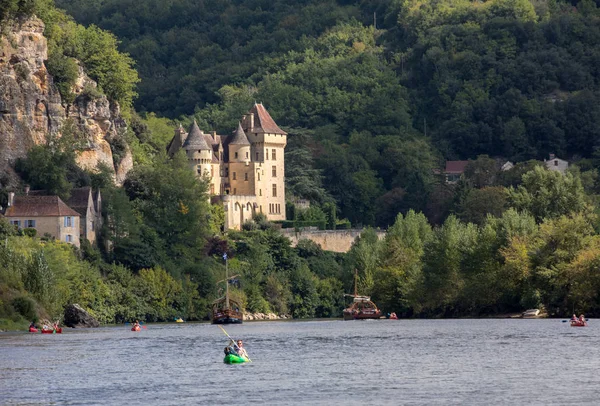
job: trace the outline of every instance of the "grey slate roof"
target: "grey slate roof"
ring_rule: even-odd
[[[188,136],[183,145],[184,150],[213,150],[207,143],[203,133],[199,128],[195,120],[190,129]]]
[[[229,144],[234,145],[250,145],[250,143],[247,138],[247,137],[242,128],[241,123],[238,123],[238,127],[233,136],[233,137],[229,143]]]

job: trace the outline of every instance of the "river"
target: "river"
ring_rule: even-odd
[[[231,336],[243,338],[252,363],[226,366],[222,361],[226,337],[217,326],[202,323],[152,324],[140,332],[131,332],[127,326],[75,330],[67,329],[61,336],[24,333],[0,333],[0,405],[243,405],[247,404],[280,405],[306,404],[311,405],[575,405],[600,404],[600,324],[592,320],[588,328],[572,328],[561,320],[463,319],[457,320],[292,321],[251,322],[226,328]]]

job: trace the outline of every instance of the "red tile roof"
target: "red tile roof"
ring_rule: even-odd
[[[14,204],[6,209],[5,216],[8,217],[38,217],[81,216],[77,212],[70,208],[57,196],[16,196],[14,199]]]
[[[254,113],[254,126],[253,133],[267,133],[276,134],[287,135],[287,133],[280,129],[263,105],[255,103],[249,113]]]
[[[450,173],[461,174],[464,172],[466,167],[469,162],[470,161],[446,161],[446,167],[444,172],[446,173]]]

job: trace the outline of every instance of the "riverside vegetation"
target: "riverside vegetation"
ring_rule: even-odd
[[[244,1],[236,8],[227,0],[204,6],[190,0],[166,2],[56,1],[87,28],[55,7],[51,0],[8,0],[0,6],[2,23],[34,13],[44,20],[49,41],[48,68],[67,104],[78,61],[111,100],[120,103],[130,125],[126,137],[136,163],[122,187],[114,187],[105,167],[89,174],[77,167],[70,138],[33,148],[16,166],[24,182],[68,197],[71,186],[91,185],[102,189],[104,223],[99,250],[84,243],[80,249],[0,223],[0,316],[3,327],[25,326],[25,320],[60,314],[65,304],[78,302],[103,323],[142,320],[206,319],[210,302],[220,294],[215,284],[225,274],[221,254],[228,252],[231,271],[241,275],[231,288],[249,312],[289,314],[297,318],[339,316],[344,305],[343,293],[352,291],[353,269],[359,269],[359,291],[371,296],[384,311],[412,317],[483,316],[543,306],[550,315],[563,316],[574,311],[599,314],[598,157],[600,113],[598,104],[599,14],[594,2],[495,0],[482,3],[397,0],[328,2]],[[255,98],[264,101],[274,117],[290,133],[286,157],[287,196],[309,199],[313,208],[297,215],[306,220],[324,220],[332,209],[356,225],[390,227],[383,241],[367,229],[347,254],[332,254],[305,240],[294,248],[261,216],[246,224],[243,230],[220,234],[223,212],[207,203],[205,182],[194,177],[182,156],[167,160],[164,152],[176,119],[188,124],[194,117],[203,128],[229,129]],[[460,182],[450,187],[434,174],[444,158],[473,158]],[[538,160],[551,152],[576,160],[566,175],[545,170]],[[491,155],[520,161],[512,170],[500,173]],[[379,15],[377,29],[370,25],[374,10]]]

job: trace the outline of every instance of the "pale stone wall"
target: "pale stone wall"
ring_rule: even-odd
[[[64,227],[64,217],[34,217],[31,216],[27,217],[6,217],[7,220],[12,221],[17,220],[21,222],[21,228],[26,228],[26,220],[36,220],[35,228],[37,232],[37,237],[43,237],[46,233],[59,240],[65,242],[67,235],[71,235],[72,239],[72,244],[78,247],[80,246],[80,240],[79,236],[80,232],[80,220],[79,216],[75,216],[71,227]]]
[[[225,229],[241,229],[241,225],[247,220],[251,220],[256,213],[256,197],[251,195],[224,195],[222,196],[217,196],[213,197],[213,203],[218,200],[221,201],[224,207],[225,219]]]
[[[337,252],[348,252],[355,240],[364,230],[360,229],[344,230],[303,230],[296,232],[296,229],[281,229],[282,234],[291,240],[292,246],[296,246],[301,239],[308,239],[320,245],[323,250]],[[385,238],[385,232],[381,231],[377,231],[379,239]]]
[[[248,163],[241,162],[241,163],[229,163],[230,185],[230,194],[235,195],[242,195],[246,196],[255,194],[254,173],[254,167],[253,163],[246,162]],[[233,178],[235,173],[235,179]]]
[[[253,135],[250,137],[251,141],[257,140],[256,145],[253,145],[255,153],[258,152],[260,157],[265,160],[260,165],[260,181],[256,181],[256,192],[259,208],[262,207],[262,211],[270,221],[285,220],[285,174],[284,150],[286,143],[286,136],[275,134],[258,134],[258,136]],[[276,192],[276,196],[273,195],[273,185],[275,185]]]

